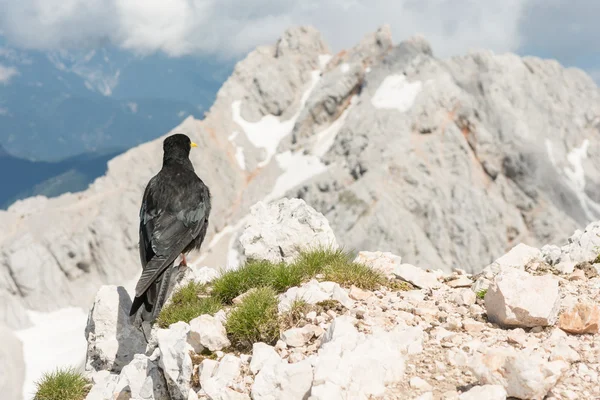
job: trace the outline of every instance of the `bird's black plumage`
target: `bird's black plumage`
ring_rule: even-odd
[[[152,319],[156,318],[165,299],[168,287],[171,269],[177,257],[194,249],[199,249],[206,234],[211,206],[211,197],[209,189],[197,175],[189,158],[190,148],[196,145],[184,134],[176,134],[166,138],[163,143],[163,165],[161,171],[150,180],[145,190],[140,210],[139,243],[140,258],[143,270],[136,287],[135,297],[129,314],[134,315],[143,303],[147,312],[152,312]]]

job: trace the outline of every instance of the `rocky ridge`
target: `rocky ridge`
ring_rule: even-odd
[[[479,51],[441,61],[423,38],[415,37],[394,45],[386,25],[354,47],[333,56],[317,31],[307,26],[288,29],[274,45],[259,47],[238,63],[203,120],[189,118],[171,132],[185,132],[201,146],[190,157],[217,199],[202,255],[196,262],[213,267],[237,263],[244,258],[236,245],[251,204],[283,197],[301,197],[328,218],[339,242],[346,247],[376,251],[382,247],[403,255],[405,261],[450,272],[455,267],[474,273],[520,241],[533,246],[558,242],[577,227],[599,218],[600,146],[600,90],[581,70],[561,67],[556,61]],[[90,305],[99,286],[134,280],[139,272],[137,257],[137,215],[144,184],[159,170],[162,138],[139,146],[110,161],[107,174],[83,192],[52,198],[37,197],[18,202],[0,215],[4,229],[0,235],[0,322],[14,330],[31,325],[25,309],[48,311],[72,305]]]
[[[124,306],[130,301],[119,286],[105,286],[99,292],[88,321],[88,333],[92,327],[107,332],[102,339],[116,345],[100,347],[97,336],[88,335],[88,374],[94,383],[87,400],[111,399],[120,396],[135,399],[388,399],[574,399],[599,397],[598,376],[600,372],[600,264],[594,264],[595,258],[572,266],[567,260],[585,249],[586,238],[600,233],[600,223],[592,223],[585,230],[576,232],[565,247],[546,246],[539,250],[520,243],[474,276],[459,268],[451,273],[416,268],[391,252],[359,252],[355,260],[392,277],[412,283],[413,290],[399,290],[382,286],[379,290],[369,291],[314,279],[279,295],[279,313],[284,314],[299,297],[311,305],[326,301],[330,306],[327,310],[318,308],[302,313],[293,326],[281,332],[275,344],[253,343],[251,351],[233,351],[224,326],[230,310],[221,310],[213,316],[202,315],[188,323],[176,322],[167,329],[135,330],[123,325]],[[297,241],[312,232],[332,232],[326,219],[300,200],[285,199],[268,206],[259,203],[254,209],[257,215],[271,214],[269,220],[296,212],[310,217],[296,219],[293,230],[303,234],[281,239],[282,247],[300,250],[324,244]],[[268,228],[281,238],[290,225],[273,226],[265,219],[256,219],[245,230],[256,233]],[[179,276],[180,282],[197,278],[203,283],[215,278],[212,269],[195,267]],[[266,259],[274,252],[269,238],[264,238],[262,250]],[[144,351],[137,353],[136,345],[146,343]],[[99,358],[109,361],[100,365],[91,361]]]

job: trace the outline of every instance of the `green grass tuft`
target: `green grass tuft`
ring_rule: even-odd
[[[303,251],[292,265],[299,270],[300,270],[305,278],[311,278],[318,274],[322,274],[326,268],[331,266],[348,264],[352,262],[351,254],[341,249],[334,249],[327,247],[320,247],[304,252]]]
[[[162,309],[157,320],[158,325],[162,328],[168,328],[168,326],[179,321],[183,321],[188,323],[193,319],[201,315],[206,314],[213,315],[222,308],[222,303],[216,298],[212,297],[198,297],[206,291],[205,286],[195,282],[192,282],[180,288],[173,296],[171,302]]]
[[[280,268],[286,268],[282,265],[280,266],[265,260],[248,260],[246,264],[235,270],[229,271],[224,273],[212,283],[212,295],[220,299],[223,303],[230,304],[234,298],[244,293],[253,288],[271,286],[273,279],[273,271]]]
[[[276,292],[271,287],[263,287],[256,290],[246,296],[239,305],[232,310],[227,318],[226,329],[233,345],[239,348],[249,349],[254,342],[263,342],[269,344],[273,344],[278,340],[279,336],[278,300]]]
[[[486,294],[488,289],[483,289],[481,290],[476,293],[476,297],[480,299],[484,299],[484,298]]]
[[[77,372],[71,367],[66,369],[58,369],[52,372],[44,374],[40,381],[36,382],[37,391],[33,400],[83,400],[86,396],[89,390],[89,382],[82,374]]]

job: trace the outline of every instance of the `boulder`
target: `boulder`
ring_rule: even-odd
[[[285,198],[268,204],[260,202],[251,207],[250,213],[243,232],[239,239],[243,249],[243,256],[247,259],[263,259],[275,262],[292,262],[301,251],[319,247],[326,247],[336,249],[338,245],[333,231],[324,216],[316,211],[301,199],[289,199]]]
[[[488,319],[503,326],[522,327],[551,326],[556,320],[559,311],[560,299],[558,281],[553,275],[532,276],[518,269],[504,271],[497,275],[487,291],[484,298]]]
[[[126,290],[121,286],[108,285],[101,287],[97,293],[95,301],[89,313],[85,335],[88,342],[86,364],[86,371],[90,373],[105,370],[117,373],[134,358],[134,354],[145,354],[147,343],[143,333],[139,328],[132,324],[129,314],[132,302]]]
[[[554,386],[568,368],[569,364],[562,360],[548,361],[546,356],[536,353],[517,352],[513,350],[497,349],[488,349],[483,353],[477,353],[469,360],[469,366],[481,384],[501,385],[506,391],[507,395],[521,399],[542,400]]]
[[[241,362],[240,358],[227,353],[215,367],[213,367],[209,377],[207,373],[201,376],[201,382],[202,388],[209,398],[215,400],[227,400],[233,398],[229,396],[236,396],[234,391],[229,390],[228,386],[231,386],[240,375],[241,367]]]
[[[190,333],[189,338],[190,342],[195,341],[201,346],[208,349],[212,352],[221,350],[230,346],[231,344],[227,336],[227,333],[220,319],[210,315],[202,315],[190,321]]]
[[[187,400],[188,395],[191,385],[191,380],[193,369],[193,365],[190,352],[202,349],[195,349],[188,343],[189,335],[191,330],[189,325],[184,322],[178,322],[169,326],[169,329],[159,329],[156,334],[160,353],[159,365],[163,372],[168,386],[168,390],[172,400]]]
[[[599,332],[600,320],[600,307],[595,304],[583,302],[578,302],[576,305],[562,314],[559,319],[559,327],[566,332],[574,334],[584,334],[589,333],[594,334]]]
[[[276,361],[280,359],[279,355],[277,353],[273,347],[261,342],[253,344],[252,354],[252,358],[250,364],[250,369],[252,373],[256,375],[262,368],[266,364],[274,360]]]
[[[416,287],[428,289],[441,287],[441,285],[436,276],[432,273],[427,272],[420,268],[414,266],[410,264],[401,264],[400,266],[396,266],[393,272],[394,275],[398,278],[408,282],[416,286]]]
[[[280,359],[273,359],[265,364],[258,374],[256,375],[251,394],[253,400],[303,399],[307,398],[310,393],[313,380],[313,368],[310,360],[306,359],[297,363],[290,364]]]

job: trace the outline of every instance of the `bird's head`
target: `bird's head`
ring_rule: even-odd
[[[192,147],[197,147],[197,144],[191,141],[191,140],[188,136],[184,134],[178,133],[179,134],[174,134],[166,138],[163,143],[164,158],[188,158],[190,151]]]

